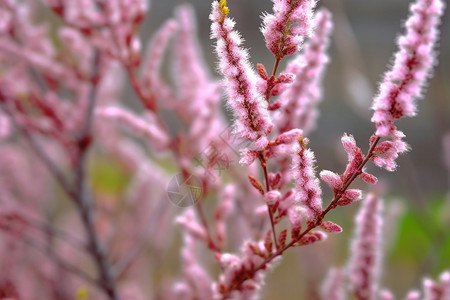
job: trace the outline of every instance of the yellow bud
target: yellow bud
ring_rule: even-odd
[[[84,287],[80,287],[79,289],[78,287],[76,298],[78,300],[87,300],[89,299],[89,295],[88,290]]]
[[[226,0],[220,0],[219,5],[219,7],[223,14],[226,15],[229,13],[229,9],[226,5],[226,3],[227,5]]]
[[[300,146],[304,149],[306,149],[307,139],[306,142],[302,136],[300,136],[298,140]]]

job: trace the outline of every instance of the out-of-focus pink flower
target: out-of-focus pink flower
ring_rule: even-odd
[[[193,209],[192,208],[188,208],[184,213],[176,218],[176,222],[186,231],[186,233],[200,240],[202,240],[206,241],[207,239],[207,235],[206,231],[197,221],[195,213]]]
[[[255,141],[262,136],[268,135],[272,128],[272,124],[267,111],[266,104],[257,92],[255,87],[256,79],[256,75],[249,64],[247,51],[241,48],[242,40],[239,34],[233,30],[235,22],[226,16],[228,9],[226,6],[222,6],[215,0],[212,5],[212,11],[210,18],[212,22],[211,29],[211,37],[217,39],[216,50],[219,60],[219,68],[225,79],[224,85],[227,93],[228,98],[227,102],[236,117],[235,124],[235,132],[239,137]]]
[[[418,291],[412,291],[408,292],[408,293],[404,299],[407,300],[419,300],[420,298],[420,292]]]
[[[227,232],[226,220],[230,215],[235,207],[234,199],[236,192],[236,188],[231,184],[224,187],[219,196],[220,202],[215,211],[216,231],[215,229],[218,242],[220,247],[223,247],[225,244]]]
[[[210,277],[203,268],[200,264],[201,258],[200,260],[201,253],[196,244],[197,242],[189,233],[184,235],[184,246],[182,250],[183,272],[184,277],[192,295],[190,299],[207,300],[213,299],[212,282]]]
[[[322,211],[322,206],[321,191],[319,181],[316,177],[314,167],[315,159],[314,154],[310,149],[306,149],[307,139],[305,139],[295,146],[295,154],[293,158],[292,175],[296,188],[296,200],[306,207],[308,210],[308,220],[313,221]]]
[[[151,123],[134,115],[130,112],[118,107],[108,107],[97,110],[97,116],[107,119],[113,120],[116,122],[124,124],[128,127],[134,132],[145,137],[150,143],[153,146],[157,149],[161,150],[165,149],[168,145],[170,141],[170,137],[156,124],[155,119],[149,121],[155,121]],[[148,112],[147,117],[151,118],[151,114],[152,113]]]
[[[9,120],[4,114],[0,113],[0,139],[4,139],[5,138],[9,135],[11,130],[11,126]]]
[[[343,270],[338,268],[333,268],[329,270],[327,275],[322,285],[321,290],[321,295],[323,300],[346,300],[345,287],[345,278]]]
[[[287,71],[296,75],[294,82],[286,87],[280,97],[273,105],[277,104],[282,107],[279,114],[275,119],[275,125],[279,132],[284,132],[296,128],[302,129],[305,133],[309,133],[314,128],[316,119],[318,114],[317,108],[317,104],[321,96],[320,85],[323,72],[329,59],[326,53],[328,47],[332,26],[331,16],[330,12],[325,9],[320,9],[315,16],[315,35],[307,42],[303,53],[297,56],[293,61],[288,64]]]
[[[274,14],[265,14],[263,17],[263,25],[261,30],[265,38],[267,48],[272,52],[277,59],[280,59],[287,55],[293,54],[299,50],[305,38],[311,36],[313,24],[312,25],[313,10],[317,2],[313,0],[272,0],[274,3],[273,10]]]
[[[393,294],[388,290],[382,290],[379,294],[379,299],[382,300],[394,300],[395,298]]]
[[[372,194],[368,194],[356,218],[356,225],[355,236],[352,245],[352,255],[348,267],[350,283],[350,289],[358,299],[365,300],[371,300],[376,299],[378,287],[378,281],[380,273],[382,239],[381,240],[382,220],[381,214],[382,204],[381,200]]]
[[[393,124],[395,120],[405,116],[414,116],[416,112],[416,105],[415,100],[420,97],[427,78],[430,74],[432,68],[435,63],[435,55],[434,50],[435,44],[438,38],[438,31],[437,27],[444,8],[444,4],[442,0],[418,0],[410,6],[411,15],[406,22],[406,33],[398,38],[399,51],[395,54],[392,69],[385,74],[377,95],[374,100],[372,109],[375,111],[371,120],[374,122],[377,128],[376,135],[383,137],[388,135],[394,128]]]
[[[425,279],[423,283],[424,293],[424,300],[445,300],[450,299],[450,271],[445,271],[440,275],[439,282],[434,282],[429,279]]]
[[[333,172],[326,170],[324,170],[320,172],[320,178],[331,188],[335,191],[338,191],[342,189],[343,187],[343,182],[340,176],[340,175],[337,174]]]

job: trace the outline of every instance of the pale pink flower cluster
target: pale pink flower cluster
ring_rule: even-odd
[[[295,146],[295,156],[293,157],[292,170],[292,176],[294,180],[296,188],[296,200],[298,201],[307,208],[307,214],[308,220],[312,221],[318,217],[322,212],[322,204],[320,184],[315,174],[315,159],[314,154],[311,150],[306,148],[307,143],[307,139],[305,139]]]
[[[272,0],[274,3],[273,10],[274,14],[266,14],[263,18],[263,25],[261,30],[265,38],[267,48],[272,52],[277,59],[280,59],[287,55],[289,55],[299,51],[304,39],[311,36],[313,26],[312,22],[313,14],[313,10],[316,4],[316,0]]]
[[[211,37],[217,39],[216,52],[219,58],[219,68],[223,75],[225,80],[224,84],[228,98],[227,104],[232,108],[236,117],[235,124],[235,129],[237,136],[254,141],[261,137],[266,136],[272,129],[272,123],[269,116],[264,102],[256,90],[256,76],[248,61],[248,52],[241,48],[242,40],[239,34],[234,30],[235,22],[231,19],[227,17],[221,9],[218,2],[214,1],[212,5],[212,11],[210,18],[212,22],[211,29]]]
[[[377,284],[380,273],[381,255],[382,239],[381,235],[382,227],[382,219],[381,215],[382,205],[382,200],[370,193],[363,202],[362,207],[356,218],[356,235],[352,245],[352,255],[349,264],[350,288],[357,298],[363,300],[371,300],[376,299],[376,295],[378,288]]]
[[[398,38],[399,50],[395,55],[392,67],[384,76],[378,95],[375,97],[373,105],[374,114],[371,120],[375,123],[377,128],[376,135],[382,137],[390,135],[395,130],[394,121],[405,116],[414,116],[416,112],[416,107],[415,100],[420,97],[427,78],[430,74],[432,68],[435,63],[435,55],[434,50],[438,35],[438,31],[437,27],[445,5],[441,0],[419,0],[410,6],[411,15],[406,22],[406,33]]]

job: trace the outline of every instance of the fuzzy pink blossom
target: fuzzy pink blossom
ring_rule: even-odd
[[[299,50],[305,38],[311,36],[313,24],[312,25],[313,10],[317,2],[313,0],[271,0],[274,4],[273,8],[274,14],[265,14],[263,17],[263,24],[261,31],[265,38],[267,48],[272,52],[277,59],[280,59],[287,55],[293,54]]]
[[[406,33],[398,38],[399,49],[394,58],[392,69],[385,73],[383,81],[380,85],[378,95],[375,97],[372,108],[375,111],[371,120],[374,122],[377,128],[376,135],[383,137],[388,135],[394,128],[394,121],[405,116],[414,116],[416,112],[416,105],[415,100],[420,97],[427,78],[430,77],[431,70],[436,60],[434,50],[438,37],[438,31],[437,27],[445,5],[442,0],[418,0],[410,6],[411,15],[406,22]]]
[[[339,233],[343,231],[342,227],[335,223],[330,221],[323,221],[322,223],[321,221],[320,227],[327,232],[332,233]]]
[[[290,144],[296,141],[302,136],[303,132],[301,129],[292,129],[292,130],[285,132],[284,132],[278,136],[274,142],[276,144]]]
[[[281,112],[275,120],[276,126],[281,133],[295,128],[303,129],[307,133],[311,131],[314,127],[318,113],[316,108],[321,95],[320,87],[322,75],[329,60],[326,53],[329,43],[329,38],[332,28],[331,13],[325,9],[320,9],[315,16],[315,34],[308,42],[305,47],[304,52],[294,59],[287,67],[287,71],[296,75],[296,78],[292,84],[287,87],[274,104],[278,103],[282,107]]]
[[[378,280],[380,271],[381,253],[382,242],[381,238],[382,222],[381,212],[382,208],[382,201],[373,194],[368,194],[356,218],[356,224],[355,237],[352,243],[352,256],[348,266],[349,277],[350,281],[350,288],[358,300],[369,300],[376,299],[376,293],[378,289]]]
[[[324,282],[321,287],[321,295],[323,300],[345,300],[346,298],[345,291],[344,286],[345,288],[345,278],[343,270],[339,268],[331,268],[328,272]]]
[[[342,189],[343,187],[343,182],[340,176],[340,175],[337,174],[333,172],[326,170],[324,170],[320,172],[320,177],[328,186],[334,190],[338,191]]]
[[[235,23],[232,19],[225,16],[229,9],[226,6],[221,8],[218,2],[214,1],[212,4],[212,11],[210,18],[212,22],[211,29],[211,37],[217,39],[216,50],[219,60],[219,68],[225,79],[224,85],[227,93],[228,99],[227,103],[231,108],[236,118],[235,123],[235,132],[239,137],[251,140],[256,140],[262,136],[266,136],[272,130],[272,124],[267,111],[266,104],[258,94],[255,87],[256,79],[256,75],[249,64],[247,51],[241,48],[242,40],[239,34],[233,30]]]
[[[357,200],[361,199],[362,195],[362,194],[361,190],[355,189],[349,189],[345,191],[337,202],[337,205],[341,206],[345,206],[350,204]]]
[[[386,141],[382,142],[374,148],[373,155],[371,158],[373,160],[374,164],[389,171],[395,171],[397,165],[396,160],[400,154],[408,151],[409,147],[406,142],[402,141],[405,136],[401,131],[394,129],[388,135],[391,139],[391,141]]]
[[[296,188],[296,200],[306,207],[308,210],[308,219],[311,221],[315,219],[322,211],[322,206],[321,191],[319,181],[316,177],[314,167],[315,159],[314,154],[310,149],[306,149],[307,139],[304,140],[294,147],[295,154],[293,158],[292,175]]]
[[[345,170],[343,176],[344,180],[348,178],[354,174],[356,172],[358,172],[358,168],[361,163],[363,162],[363,158],[364,156],[361,150],[357,145],[355,140],[353,136],[351,135],[344,134],[342,138],[341,137],[341,142],[344,148],[347,153],[348,158],[348,162]]]

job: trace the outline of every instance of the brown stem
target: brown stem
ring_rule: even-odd
[[[97,50],[95,56],[92,74],[92,83],[88,106],[85,116],[85,120],[78,139],[78,154],[75,166],[75,194],[73,199],[78,208],[85,232],[87,236],[89,249],[97,266],[100,278],[102,288],[105,292],[110,300],[118,300],[118,296],[115,281],[112,272],[110,263],[108,261],[107,257],[95,228],[95,211],[94,202],[89,187],[88,189],[86,172],[87,166],[87,156],[92,140],[92,127],[94,110],[96,102],[98,69],[100,54]]]
[[[277,69],[278,69],[279,64],[281,60],[281,58],[277,57],[275,62],[273,70],[272,75],[273,76],[275,77]]]
[[[272,205],[267,204],[267,208],[270,219],[272,232],[273,236],[274,242],[276,249],[278,249],[278,244],[276,231],[275,226],[272,209]],[[268,176],[267,165],[264,157],[262,152],[260,152],[260,162],[264,172],[265,181],[266,185],[266,192],[270,192],[270,186]]]

